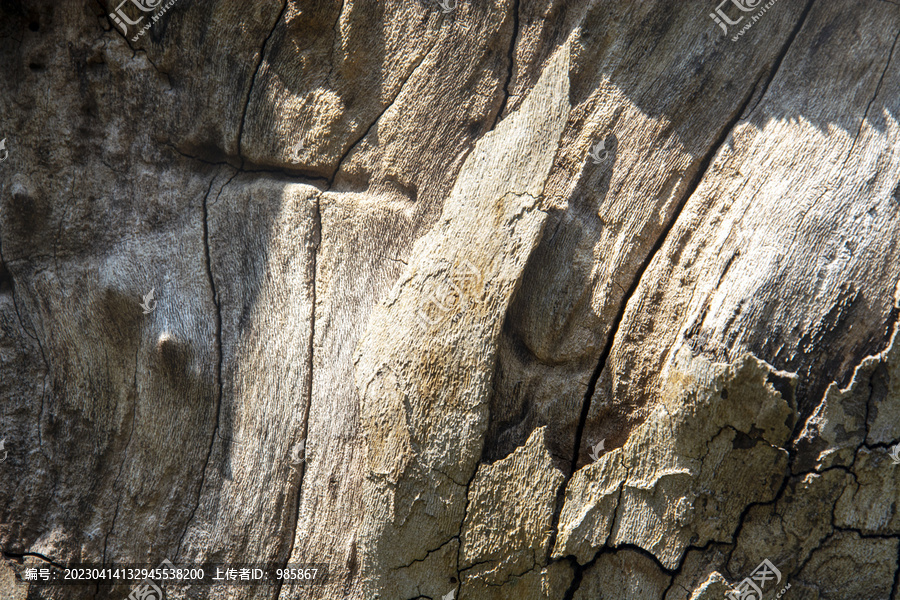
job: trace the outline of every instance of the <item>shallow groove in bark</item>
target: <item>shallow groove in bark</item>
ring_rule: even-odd
[[[335,22],[331,29],[334,35],[334,37],[330,46],[329,65],[329,69],[328,73],[324,79],[326,82],[330,82],[334,69],[334,62],[335,48],[340,39],[340,32],[339,27],[341,18],[344,12],[346,0],[341,0],[341,4],[336,17]]]
[[[322,189],[328,184],[328,179],[310,175],[302,170],[295,171],[282,168],[249,168],[256,163],[242,159],[240,164],[235,164],[226,160],[218,161],[210,161],[203,158],[186,153],[170,143],[164,141],[164,144],[181,156],[188,159],[197,161],[210,166],[226,166],[237,171],[238,173],[279,175],[289,180],[293,183],[301,183]]]
[[[271,30],[265,39],[260,50],[259,60],[254,69],[254,73],[251,79],[240,120],[237,137],[237,155],[243,167],[244,159],[242,153],[242,139],[246,117],[254,86],[265,56],[265,51],[267,46],[279,23],[285,14],[287,7],[287,0],[285,0],[281,10],[274,22]]]
[[[410,562],[404,565],[400,565],[392,570],[397,571],[408,568],[414,564],[425,561],[430,555],[440,550],[455,539],[459,543],[460,536],[459,535],[452,536],[435,548],[428,550],[427,549],[424,557],[419,559],[414,559]],[[457,568],[457,573],[461,572]]]
[[[764,84],[757,99],[752,108],[748,111],[748,115],[754,111],[765,96],[771,83],[777,74],[798,33],[806,22],[815,0],[808,0],[795,27],[791,32],[781,50],[776,58],[773,62],[773,66],[770,70],[769,75]]]
[[[117,497],[112,523],[107,533],[104,538],[104,544],[101,565],[106,565],[106,557],[108,544],[108,540],[114,528],[121,502]],[[100,591],[100,584],[97,582],[94,594],[94,599],[96,600]],[[133,430],[133,424],[132,426],[132,432]],[[124,458],[123,460],[123,466],[124,464]]]
[[[374,120],[369,124],[364,133],[351,143],[336,163],[335,170],[328,179],[329,190],[331,189],[343,163],[355,148],[364,140],[386,112],[393,106],[403,89],[437,44],[435,41],[423,54],[416,65],[412,69],[409,74],[398,87],[396,93],[386,104]]]

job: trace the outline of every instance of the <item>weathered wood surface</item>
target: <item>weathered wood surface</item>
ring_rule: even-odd
[[[889,452],[900,440],[900,127],[900,6],[875,0],[783,0],[775,3],[735,42],[709,18],[715,2],[512,0],[459,4],[445,13],[437,2],[194,2],[179,0],[135,42],[115,27],[108,2],[8,2],[0,5],[0,128],[10,155],[0,166],[0,430],[8,456],[0,465],[0,596],[14,598],[125,598],[129,588],[29,587],[12,582],[23,566],[77,562],[325,562],[332,570],[326,585],[167,587],[169,598],[440,598],[453,591],[458,599],[588,598],[719,600],[766,559],[781,571],[777,587],[802,600],[895,598],[900,590],[898,480]],[[139,302],[153,288],[158,306],[145,315]]]

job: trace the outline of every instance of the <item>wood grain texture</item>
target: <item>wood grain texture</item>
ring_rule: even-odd
[[[730,18],[745,18],[725,34],[709,16],[716,3],[531,0],[461,1],[445,12],[437,1],[177,1],[136,40],[108,18],[116,2],[22,0],[0,5],[0,134],[10,153],[0,164],[0,436],[9,455],[0,462],[0,598],[127,598],[130,585],[50,587],[15,583],[16,572],[48,562],[324,562],[331,570],[324,585],[167,586],[168,599],[437,599],[452,592],[461,600],[619,598],[656,600],[721,599],[766,559],[778,568],[791,597],[813,600],[892,598],[900,592],[894,446],[900,442],[900,103],[900,6],[877,0],[803,0],[726,6]],[[158,305],[145,314],[139,303],[152,288]]]

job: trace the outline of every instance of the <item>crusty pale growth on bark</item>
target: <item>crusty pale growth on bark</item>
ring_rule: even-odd
[[[636,545],[653,554],[666,569],[676,569],[688,544],[702,547],[710,541],[730,542],[743,509],[751,504],[772,501],[786,472],[788,455],[785,448],[797,413],[782,394],[765,381],[774,372],[769,366],[748,356],[731,366],[712,365],[701,358],[693,358],[685,347],[668,374],[667,395],[642,424],[633,431],[626,445],[602,455],[597,462],[578,470],[567,487],[554,557],[576,556],[581,564],[587,563],[602,546]]]

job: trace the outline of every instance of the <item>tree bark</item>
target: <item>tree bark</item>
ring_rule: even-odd
[[[872,0],[735,0],[731,3],[581,0],[265,2],[53,2],[31,0],[0,3],[0,128],[0,289],[0,597],[15,599],[127,598],[135,583],[52,585],[24,579],[27,569],[124,563],[328,565],[323,582],[162,585],[169,599],[528,599],[713,600],[753,583],[767,598],[888,600],[900,592],[900,451],[900,93],[900,5]]]

